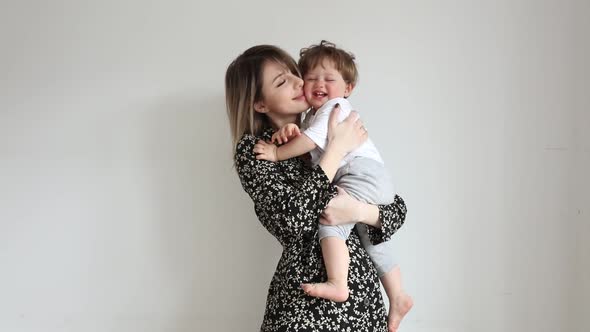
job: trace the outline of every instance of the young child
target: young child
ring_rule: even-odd
[[[328,121],[330,113],[338,103],[341,109],[339,121],[347,117],[352,108],[347,100],[356,84],[358,74],[353,56],[323,40],[319,45],[314,45],[301,51],[299,65],[304,81],[304,95],[312,107],[305,119],[303,125],[305,129],[302,136],[298,127],[293,124],[286,125],[273,135],[272,141],[284,145],[278,146],[264,142],[256,144],[260,152],[256,158],[272,161],[286,160],[310,152],[313,164],[317,164],[327,143]],[[387,204],[393,201],[394,195],[389,176],[382,159],[374,144],[369,140],[344,158],[334,179],[335,183],[353,197],[371,204]],[[339,302],[346,301],[349,295],[347,283],[349,258],[349,253],[345,242],[355,224],[332,226],[319,225],[319,236],[328,278],[328,282],[316,284],[303,284],[302,288],[307,294]],[[392,254],[391,240],[374,246],[370,243],[365,225],[360,223],[356,225],[362,242],[373,262],[386,291],[390,304],[390,310],[388,320],[389,331],[396,331],[402,318],[413,307],[412,298],[402,290],[400,270]]]

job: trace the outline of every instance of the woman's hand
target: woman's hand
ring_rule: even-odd
[[[320,223],[326,225],[338,225],[356,222],[360,220],[360,202],[349,195],[346,191],[339,187],[337,187],[338,195],[331,200],[322,214],[320,219]]]
[[[338,123],[340,109],[338,103],[330,114],[328,125],[328,141],[321,158],[319,164],[330,181],[331,182],[334,178],[340,163],[346,155],[364,142],[368,137],[367,132],[359,118],[358,114],[353,111],[342,122]]]
[[[377,206],[361,202],[349,195],[346,191],[339,187],[337,187],[338,195],[330,201],[320,217],[320,223],[326,225],[338,225],[356,222],[361,222],[368,225],[379,228],[381,227],[381,222],[379,218],[379,210]]]
[[[330,115],[328,129],[328,146],[345,155],[358,147],[368,139],[368,134],[357,112],[353,111],[340,123],[338,123],[338,116],[340,112],[340,108],[338,103]]]

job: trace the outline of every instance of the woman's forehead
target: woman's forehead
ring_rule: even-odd
[[[271,83],[278,76],[289,73],[299,76],[298,72],[292,72],[289,66],[281,62],[275,61],[269,61],[264,65],[263,79],[265,83]]]
[[[264,67],[265,68],[265,72],[281,72],[290,71],[289,67],[284,63],[277,60],[271,60],[267,61]]]

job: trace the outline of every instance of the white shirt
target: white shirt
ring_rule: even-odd
[[[344,98],[334,98],[327,102],[313,114],[308,112],[302,125],[304,129],[303,134],[307,135],[316,145],[316,148],[310,152],[313,165],[318,164],[321,156],[327,144],[329,116],[333,109],[335,104],[339,102],[341,110],[338,121],[340,123],[349,115],[352,110],[352,106],[348,100]],[[384,163],[378,151],[369,137],[365,143],[345,156],[339,166],[341,167],[357,156],[369,158],[381,163]]]

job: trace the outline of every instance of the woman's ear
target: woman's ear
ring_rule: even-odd
[[[268,111],[267,109],[262,101],[259,101],[254,103],[254,109],[256,112],[263,113],[267,113]]]
[[[344,97],[346,98],[349,97],[353,90],[355,86],[355,85],[351,83],[347,83],[346,86],[344,93]]]

